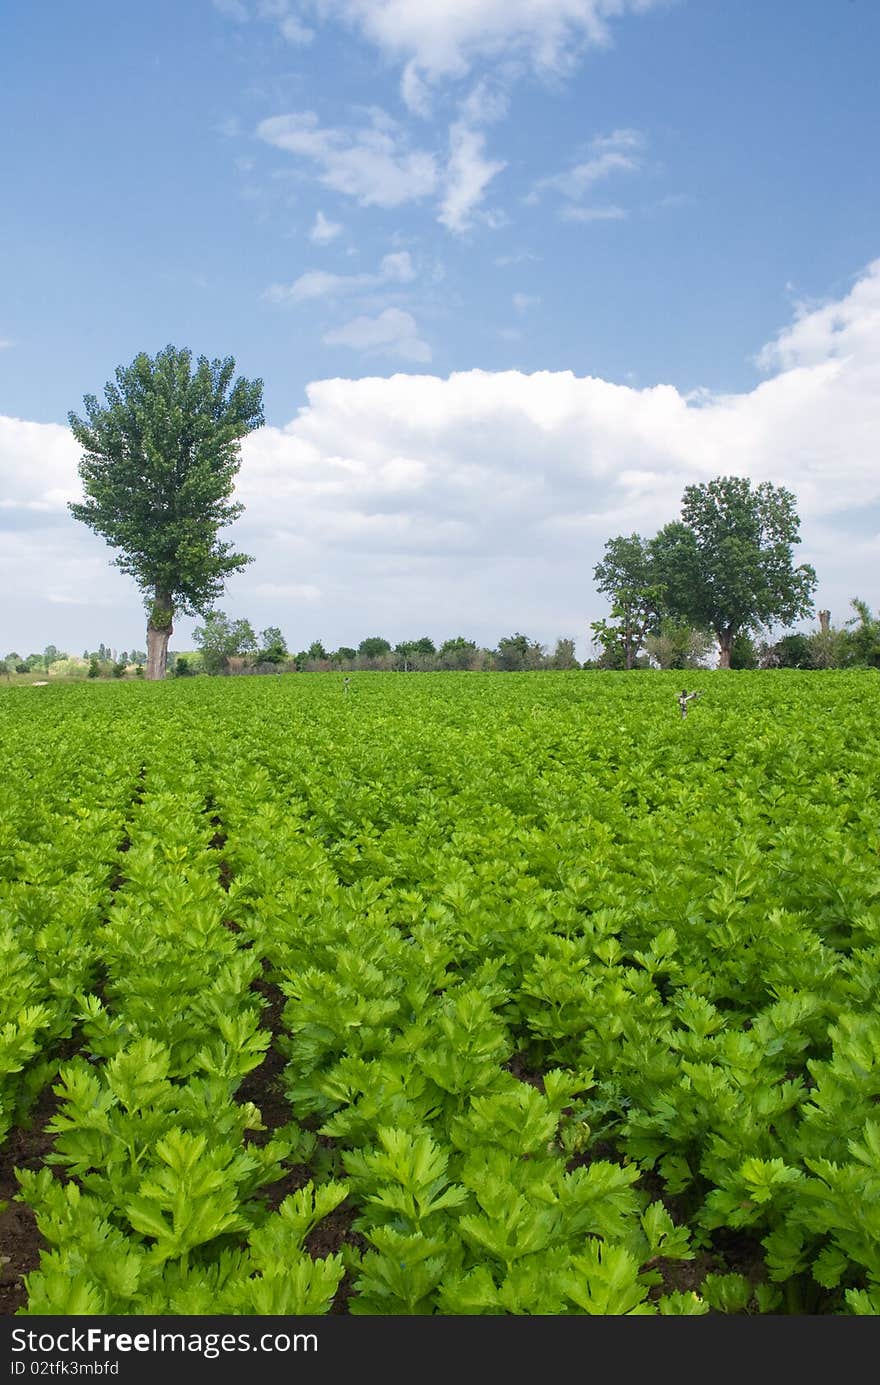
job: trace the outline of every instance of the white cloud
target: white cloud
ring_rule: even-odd
[[[515,266],[524,263],[535,261],[539,261],[541,257],[534,253],[529,251],[522,251],[505,254],[495,257],[494,263],[497,267],[504,268]]]
[[[635,531],[647,534],[678,514],[683,486],[729,473],[786,485],[796,494],[803,538],[797,559],[815,563],[820,580],[816,603],[844,621],[853,595],[872,596],[868,581],[880,557],[880,475],[875,458],[880,427],[880,259],[837,301],[802,312],[761,354],[767,368],[776,372],[745,393],[684,395],[669,385],[637,388],[564,372],[468,371],[442,378],[424,373],[319,381],[309,386],[307,403],[285,428],[266,427],[245,440],[236,493],[246,507],[231,536],[258,560],[235,579],[224,608],[248,616],[258,627],[278,623],[295,647],[319,635],[327,643],[356,643],[369,632],[399,639],[426,630],[440,637],[459,632],[488,643],[517,627],[546,642],[568,631],[581,637],[605,608],[593,592],[589,576],[608,536]],[[59,593],[116,611],[127,644],[140,637],[143,616],[137,592],[110,564],[111,551],[64,512],[64,499],[78,492],[76,443],[62,427],[2,418],[0,429],[0,517],[0,586],[17,594],[4,617],[8,645],[85,644],[119,635],[88,623],[88,608],[70,607],[72,625],[58,625]],[[406,353],[418,365],[418,331],[413,318],[392,309],[376,318],[354,319],[338,338],[357,350]],[[307,630],[299,624],[301,607],[320,612],[322,629]],[[174,636],[175,648],[185,648],[185,633]]]
[[[382,258],[378,273],[362,273],[354,275],[340,275],[322,271],[307,271],[290,285],[275,284],[269,287],[264,296],[274,302],[298,302],[359,292],[375,287],[392,283],[410,283],[416,276],[409,251],[391,252]]]
[[[482,134],[469,128],[462,122],[455,122],[450,128],[450,152],[445,177],[445,192],[438,219],[449,230],[460,233],[472,225],[474,210],[483,199],[488,184],[506,165],[501,161],[490,161],[484,157],[485,138]]]
[[[212,0],[215,9],[225,17],[239,23],[244,23],[248,21],[250,16],[246,5],[240,0]]]
[[[871,351],[880,331],[880,258],[869,266],[866,274],[859,279],[845,299],[824,304],[796,304],[796,321],[785,329],[758,354],[757,362],[764,369],[782,368],[786,370],[817,365],[825,361],[855,359]]]
[[[595,136],[591,143],[592,148],[599,153],[612,152],[619,153],[626,150],[638,150],[644,147],[645,138],[642,132],[633,128],[618,128],[606,135]]]
[[[314,36],[314,31],[301,24],[295,17],[289,15],[282,18],[279,24],[279,28],[282,35],[287,41],[294,44],[303,45],[310,43]]]
[[[423,150],[409,150],[402,130],[382,112],[373,112],[371,125],[354,130],[322,127],[315,112],[308,111],[272,117],[262,121],[257,128],[258,137],[273,146],[318,164],[320,182],[337,192],[355,198],[360,205],[391,208],[431,195],[438,186],[438,173],[434,155]]]
[[[14,343],[11,339],[3,338],[0,341],[0,350],[8,349],[12,347]]]
[[[579,223],[588,223],[606,221],[614,221],[627,219],[628,213],[625,209],[616,204],[588,207],[564,206],[559,213],[562,220]]]
[[[343,224],[329,220],[319,208],[314,222],[309,233],[309,237],[312,242],[320,245],[327,244],[339,236],[343,229]]]
[[[79,451],[68,428],[53,424],[39,424],[0,415],[0,508],[6,511],[31,510],[54,514],[65,511],[66,501],[75,499],[79,491],[78,477],[76,473]]]
[[[254,588],[255,593],[262,597],[298,602],[315,602],[321,597],[321,589],[313,584],[303,583],[258,583]]]
[[[527,294],[519,291],[512,294],[512,303],[517,313],[521,315],[528,311],[531,308],[540,304],[541,300],[539,296]]]
[[[322,9],[351,23],[391,58],[405,64],[401,92],[414,110],[421,112],[427,102],[426,87],[443,79],[462,79],[477,61],[501,63],[519,62],[542,74],[566,74],[573,70],[586,46],[608,44],[610,37],[609,21],[628,12],[644,12],[663,0],[442,0],[323,0]]]
[[[638,153],[644,145],[644,138],[637,130],[621,129],[608,135],[595,137],[591,142],[592,156],[561,173],[540,179],[535,184],[526,201],[537,202],[541,193],[547,190],[558,192],[564,197],[575,202],[582,200],[595,184],[617,173],[634,173],[641,169],[641,160]]]
[[[441,174],[435,153],[410,149],[400,125],[381,110],[370,110],[370,125],[353,130],[320,126],[316,113],[309,111],[272,117],[259,123],[256,135],[267,143],[319,165],[319,181],[337,192],[355,198],[360,205],[392,208],[441,192],[438,220],[456,234],[468,228],[490,182],[506,165],[484,157],[485,136],[459,120],[449,126],[449,144],[445,167]]]
[[[411,62],[405,66],[401,79],[401,94],[405,104],[413,113],[425,118],[430,115],[432,106],[432,94],[429,86],[420,75],[417,66]]]
[[[509,96],[506,90],[497,84],[484,79],[478,82],[461,104],[460,109],[463,120],[469,125],[490,124],[502,119],[507,113],[509,106]]]
[[[303,45],[310,43],[314,36],[314,31],[306,26],[288,0],[258,0],[257,13],[260,18],[273,21],[284,39],[292,44]]]
[[[376,317],[359,316],[344,325],[325,334],[322,340],[328,345],[340,345],[371,354],[379,354],[416,362],[428,362],[431,358],[430,346],[419,337],[417,323],[410,313],[394,308],[387,308]]]

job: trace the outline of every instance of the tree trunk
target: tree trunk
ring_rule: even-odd
[[[718,667],[722,669],[730,669],[731,663],[731,649],[733,641],[733,632],[728,630],[722,632],[719,636],[719,662]]]
[[[157,587],[156,592],[147,627],[147,658],[146,679],[154,681],[163,680],[166,673],[168,645],[170,637],[173,632],[173,605],[170,593]]]

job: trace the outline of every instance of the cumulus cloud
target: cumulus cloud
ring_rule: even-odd
[[[604,610],[590,583],[605,540],[616,533],[652,532],[678,514],[683,486],[729,473],[786,485],[796,493],[804,540],[797,557],[816,565],[820,580],[817,603],[842,622],[854,594],[870,597],[865,578],[880,558],[880,259],[839,300],[802,311],[760,355],[771,374],[741,394],[685,394],[661,383],[645,389],[558,372],[466,371],[446,377],[401,372],[388,378],[326,379],[310,385],[306,404],[285,428],[265,427],[245,441],[237,491],[246,508],[235,527],[235,540],[258,559],[236,581],[227,607],[260,624],[279,624],[296,645],[299,631],[332,643],[354,643],[380,626],[394,640],[426,629],[441,637],[458,632],[492,643],[514,628],[550,641],[565,632],[582,635]],[[0,421],[0,582],[16,591],[25,633],[59,592],[115,600],[140,622],[139,599],[129,584],[109,566],[110,551],[65,515],[64,498],[77,493],[77,449],[66,429],[9,419]],[[415,320],[392,309],[339,329],[336,342],[363,351],[394,351],[419,339]],[[68,639],[47,617],[45,639]],[[303,629],[300,608],[322,629]]]
[[[319,245],[327,244],[337,238],[343,229],[342,224],[330,220],[324,216],[323,212],[319,209],[308,236],[312,242]]]
[[[372,111],[370,125],[354,129],[322,127],[315,112],[307,111],[270,117],[257,126],[257,136],[268,144],[316,164],[319,170],[319,181],[335,191],[354,198],[360,205],[392,208],[431,195],[438,186],[438,171],[434,155],[423,150],[411,150],[400,127],[381,112]]]
[[[523,64],[541,74],[566,74],[573,70],[586,47],[607,44],[610,39],[609,21],[628,12],[637,13],[651,9],[663,0],[446,0],[442,5],[421,0],[323,0],[322,11],[346,20],[394,60],[404,63],[402,95],[412,108],[421,114],[428,101],[427,88],[444,79],[462,79],[477,61]]]
[[[381,355],[404,360],[424,363],[431,360],[431,351],[429,345],[419,337],[416,321],[410,313],[394,308],[387,308],[376,317],[360,316],[353,319],[343,326],[326,333],[322,339],[326,345],[346,346],[363,353]]]
[[[17,527],[28,514],[51,516],[65,513],[66,501],[75,499],[80,491],[76,471],[79,451],[68,428],[53,424],[40,424],[0,415],[0,528]]]
[[[796,319],[759,353],[756,361],[764,370],[815,366],[825,361],[853,359],[871,353],[880,332],[880,258],[869,266],[866,274],[857,281],[849,294],[842,300],[819,305],[799,303],[796,308]]]
[[[274,284],[267,289],[264,296],[274,302],[299,302],[360,292],[376,287],[393,283],[409,284],[415,277],[415,271],[409,251],[388,253],[382,260],[377,273],[361,273],[353,275],[341,275],[323,271],[307,271],[289,285]]]

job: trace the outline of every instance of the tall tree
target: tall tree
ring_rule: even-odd
[[[168,643],[176,613],[203,614],[222,592],[227,578],[253,560],[217,538],[219,528],[230,524],[244,508],[229,501],[240,464],[240,440],[263,423],[262,380],[234,379],[235,360],[199,357],[194,370],[190,351],[169,345],[153,358],[141,352],[128,367],[119,367],[105,389],[106,405],[101,406],[94,395],[84,396],[85,418],[69,413],[70,428],[84,452],[78,467],[86,499],[69,505],[72,514],[121,551],[114,563],[134,579],[145,596],[147,609],[147,678],[160,680],[166,672]]]
[[[594,568],[594,579],[597,590],[610,599],[613,625],[603,619],[590,625],[595,637],[612,660],[615,645],[621,650],[623,667],[632,670],[648,633],[656,628],[659,622],[662,588],[656,581],[650,543],[634,532],[628,536],[620,535],[608,540],[605,545],[605,556]]]
[[[719,642],[719,667],[729,668],[735,639],[777,622],[787,625],[813,610],[812,596],[817,582],[815,570],[809,564],[793,565],[793,548],[800,540],[794,494],[787,489],[764,481],[753,488],[749,478],[731,476],[684,488],[681,521],[666,525],[650,544],[655,577],[664,587],[664,605],[673,618],[711,629]]]

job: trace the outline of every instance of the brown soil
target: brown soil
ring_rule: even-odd
[[[7,1204],[0,1212],[0,1316],[13,1316],[26,1300],[26,1291],[21,1277],[38,1267],[41,1251],[48,1248],[37,1227],[34,1214],[30,1208],[13,1200],[19,1192],[19,1186],[14,1174],[14,1168],[38,1169],[43,1166],[46,1154],[51,1150],[54,1137],[45,1127],[57,1107],[57,1099],[48,1088],[32,1113],[30,1123],[11,1132],[0,1153],[0,1204]]]
[[[241,1102],[252,1101],[260,1111],[266,1130],[248,1132],[246,1137],[252,1144],[264,1145],[270,1139],[273,1131],[291,1122],[293,1115],[284,1093],[281,1079],[287,1061],[277,1046],[277,1037],[284,1032],[282,1014],[287,1000],[278,987],[262,979],[256,979],[250,987],[265,1000],[262,1024],[272,1034],[272,1041],[261,1064],[246,1075],[237,1092],[236,1099]]]
[[[533,1087],[543,1094],[544,1090],[544,1083],[542,1074],[528,1069],[526,1065],[526,1054],[519,1052],[514,1054],[502,1066],[520,1081]]]
[[[708,1251],[698,1251],[692,1261],[678,1261],[659,1257],[649,1266],[658,1270],[662,1276],[662,1284],[653,1287],[648,1294],[649,1300],[654,1301],[664,1295],[675,1292],[698,1292],[703,1281],[709,1273],[723,1272],[724,1268],[718,1259]]]
[[[361,1234],[351,1228],[356,1214],[356,1210],[343,1204],[322,1220],[307,1237],[305,1247],[313,1259],[322,1259],[333,1253],[337,1253],[346,1245],[353,1247],[362,1254],[369,1249],[369,1244]],[[333,1315],[348,1314],[348,1302],[353,1292],[354,1273],[347,1270],[337,1289],[330,1311]]]

